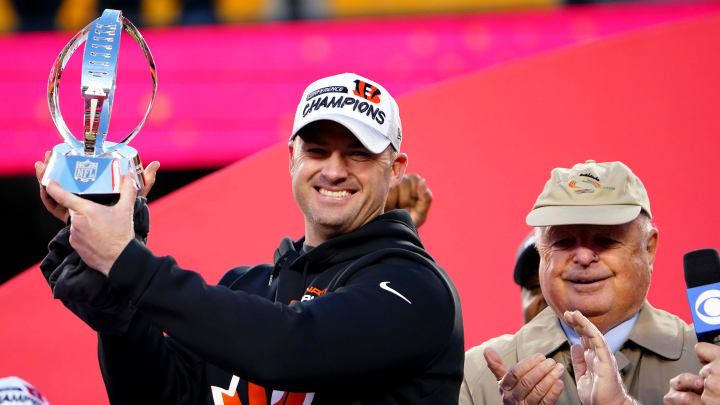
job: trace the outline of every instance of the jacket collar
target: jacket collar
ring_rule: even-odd
[[[547,356],[554,352],[564,344],[570,344],[560,325],[559,320],[551,308],[547,307],[528,323],[521,328],[516,335],[517,343],[517,351],[518,359],[522,359],[530,356],[536,353],[540,353]]]
[[[675,325],[676,320],[666,315],[661,311],[653,308],[646,299],[641,308],[637,323],[631,332],[628,339],[640,346],[670,360],[676,360],[680,358],[682,353],[684,336],[682,330]]]
[[[641,307],[637,321],[628,338],[632,342],[669,360],[678,360],[682,354],[684,337],[681,330],[674,325],[674,319],[668,317],[645,301]],[[519,359],[525,358],[537,353],[547,356],[559,349],[564,344],[570,344],[552,308],[547,307],[531,321],[520,329],[516,335],[517,343],[517,353]],[[616,354],[619,369],[623,369],[628,363],[627,359],[619,350]]]

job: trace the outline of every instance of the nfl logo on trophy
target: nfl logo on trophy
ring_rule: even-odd
[[[88,182],[93,181],[96,179],[98,164],[89,160],[81,162],[77,162],[75,166],[75,174],[74,178],[79,181],[84,182]]]

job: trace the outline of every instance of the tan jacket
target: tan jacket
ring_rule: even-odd
[[[701,367],[693,348],[697,341],[693,328],[676,316],[653,307],[646,301],[641,308],[638,319],[627,340],[615,355],[616,361],[628,393],[643,404],[662,404],[664,396],[667,392],[669,379],[683,372],[697,373]],[[559,322],[552,309],[548,307],[522,328],[514,335],[504,335],[490,340],[469,350],[466,354],[463,383],[461,387],[459,405],[501,404],[497,382],[492,372],[488,369],[482,352],[488,345],[498,352],[509,367],[538,352],[563,364],[567,368],[562,378],[564,389],[556,404],[580,404],[573,375],[570,354],[570,345]]]

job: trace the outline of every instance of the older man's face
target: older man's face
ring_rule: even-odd
[[[579,310],[586,316],[604,333],[637,312],[645,299],[649,287],[657,240],[657,230],[642,230],[643,220],[637,219],[632,222],[620,225],[569,225],[548,227],[542,230],[538,244],[540,255],[540,282],[543,293],[548,303],[559,316],[566,310]]]
[[[294,197],[305,217],[306,233],[306,241],[312,245],[319,244],[332,237],[352,231],[382,213],[390,187],[402,179],[407,159],[404,154],[395,154],[390,151],[390,147],[380,154],[374,154],[367,150],[350,131],[340,124],[330,121],[319,121],[308,126],[290,145],[290,169]]]

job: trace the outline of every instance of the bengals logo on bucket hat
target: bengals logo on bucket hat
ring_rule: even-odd
[[[390,145],[399,152],[402,139],[402,131],[398,105],[390,94],[381,86],[375,82],[353,73],[344,73],[317,80],[308,86],[304,91],[296,112],[291,139],[295,137],[300,130],[312,122],[323,120],[331,120],[344,126],[355,135],[360,142],[371,152],[377,154],[383,151]]]

